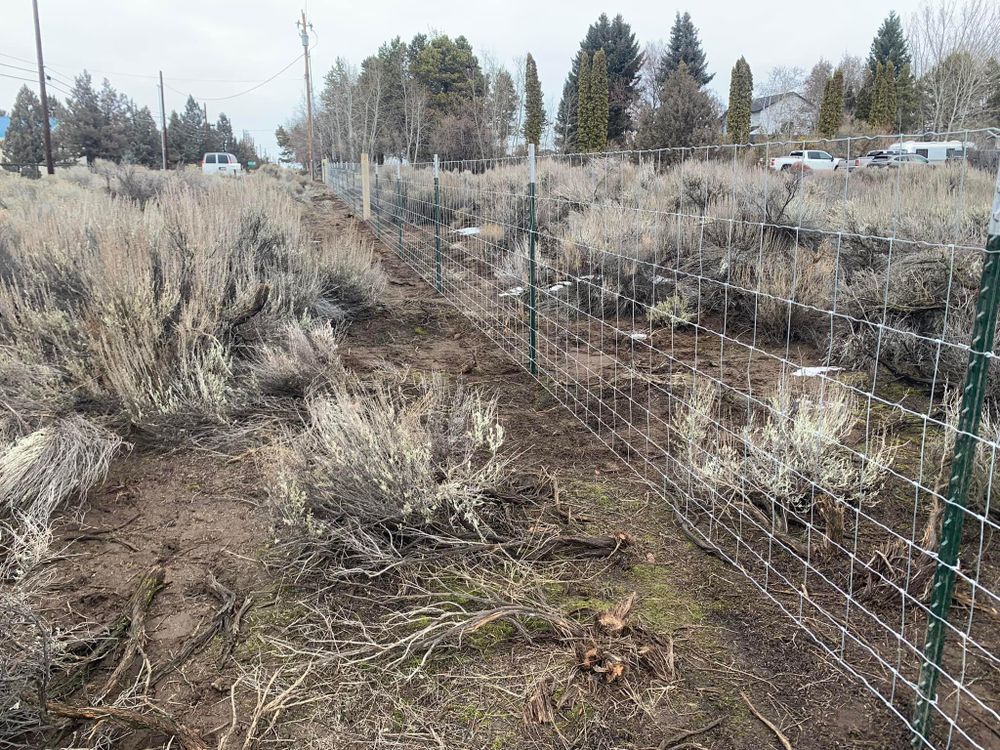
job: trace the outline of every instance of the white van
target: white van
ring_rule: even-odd
[[[203,174],[218,174],[230,176],[240,176],[242,173],[242,167],[235,155],[229,153],[217,152],[213,152],[204,154],[202,162],[201,161]]]

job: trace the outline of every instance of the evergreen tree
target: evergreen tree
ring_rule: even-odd
[[[751,111],[753,96],[753,79],[751,69],[743,56],[734,65],[732,72],[727,117],[727,131],[731,142],[735,144],[744,144],[750,142],[751,116]]]
[[[667,52],[660,64],[657,74],[657,81],[661,86],[671,72],[677,69],[681,62],[685,64],[689,73],[701,86],[705,86],[714,78],[714,74],[708,74],[706,59],[697,31],[687,11],[682,16],[679,11],[675,17],[675,21],[671,31]]]
[[[919,106],[917,86],[912,71],[912,60],[900,19],[895,12],[891,12],[879,28],[873,40],[867,62],[867,67],[870,75],[866,76],[865,83],[858,95],[857,116],[872,122],[870,109],[876,95],[875,90],[876,66],[880,64],[885,67],[888,63],[892,64],[895,91],[894,98],[897,110],[892,117],[893,129],[898,124],[903,130],[909,130],[916,125]]]
[[[150,109],[145,106],[139,109],[134,102],[130,101],[128,105],[128,117],[126,135],[126,144],[120,160],[153,168],[161,167],[161,145],[160,134]]]
[[[485,83],[479,63],[467,39],[463,35],[453,39],[445,35],[438,35],[423,46],[416,55],[412,67],[415,77],[428,93],[428,101],[431,112],[439,118],[448,115],[460,115],[466,112],[469,101],[477,94],[483,94]],[[375,75],[375,66],[370,66],[371,75]],[[363,65],[362,77],[366,73]]]
[[[711,96],[704,91],[696,80],[687,72],[686,65],[682,62],[677,69],[669,74],[661,89],[659,108],[647,115],[639,130],[638,141],[641,148],[688,147],[712,142],[717,136],[717,112],[715,103]]]
[[[182,163],[191,164],[200,162],[207,149],[206,127],[207,125],[202,108],[190,94],[179,120],[179,131],[176,135],[178,142],[178,148],[174,155]]]
[[[232,128],[231,122],[225,113],[220,113],[215,128],[215,137],[218,150],[226,152],[233,152],[237,144]]]
[[[524,135],[527,143],[538,146],[541,140],[542,133],[546,124],[543,97],[536,64],[534,59],[530,53],[526,57],[525,72],[525,110]]]
[[[180,116],[176,111],[172,111],[168,120],[167,130],[168,138],[168,148],[170,163],[177,165],[184,165],[185,142],[181,120]]]
[[[576,147],[578,151],[585,152],[590,150],[590,144],[593,139],[593,111],[591,101],[590,55],[581,51],[577,68],[577,81],[578,89],[577,93],[578,109],[576,137]]]
[[[590,26],[579,50],[591,56],[599,49],[604,49],[607,59],[609,86],[609,114],[607,140],[611,142],[622,142],[632,123],[629,113],[638,96],[639,70],[643,59],[634,33],[620,14],[611,20],[603,13],[596,22]],[[579,109],[578,55],[575,59],[563,90],[563,95],[557,112],[556,133],[564,149],[570,148],[577,143],[577,132]]]
[[[819,116],[818,131],[824,138],[832,138],[837,135],[842,121],[844,106],[844,93],[843,72],[838,68],[826,84]]]
[[[258,165],[262,162],[258,154],[255,142],[247,131],[243,131],[241,138],[235,147],[235,154],[244,168],[249,169],[249,163],[253,162]]]
[[[275,132],[275,137],[279,150],[279,154],[278,159],[280,163],[287,164],[295,162],[294,150],[291,143],[291,139],[287,131],[283,126],[279,126]]]
[[[589,148],[588,150],[598,152],[606,150],[609,115],[609,85],[607,65],[607,60],[604,50],[600,49],[594,54],[590,71],[590,116],[592,120]]]
[[[17,95],[10,117],[10,122],[4,141],[4,153],[7,160],[15,164],[35,166],[42,163],[45,159],[42,110],[40,100],[28,86],[22,86]]]
[[[896,130],[897,118],[897,96],[895,79],[892,61],[884,63],[876,63],[876,69],[869,112],[867,120],[871,126],[887,131]]]
[[[84,156],[89,165],[102,154],[102,139],[103,117],[99,98],[93,87],[91,75],[85,70],[75,81],[71,94],[66,104],[66,119],[60,126],[63,141],[68,151],[75,157]]]
[[[98,98],[101,124],[100,141],[98,152],[99,158],[120,162],[127,147],[128,127],[128,100],[113,88],[108,79],[104,79]]]

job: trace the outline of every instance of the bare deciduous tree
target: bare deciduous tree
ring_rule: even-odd
[[[993,0],[929,0],[910,18],[908,40],[922,94],[924,122],[927,127],[936,131],[951,131],[976,125],[983,114],[991,91],[990,61],[1000,57],[1000,5]]]

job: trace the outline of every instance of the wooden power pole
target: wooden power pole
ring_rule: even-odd
[[[306,16],[303,9],[301,20],[296,24],[299,28],[304,51],[307,122],[307,148],[308,168],[310,179],[315,179],[314,166],[313,139],[314,135],[312,101],[312,90],[309,45],[309,31],[312,27],[307,22]]]
[[[43,122],[43,136],[47,174],[54,175],[54,165],[52,153],[51,131],[46,86],[45,70],[43,57],[38,7],[38,0],[32,0],[34,21],[37,61]]]
[[[162,71],[159,71],[159,92],[161,115],[161,155],[162,169],[166,171],[168,163],[168,143],[167,124],[165,110],[164,88]]]

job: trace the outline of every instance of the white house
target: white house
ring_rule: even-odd
[[[814,129],[816,117],[816,108],[814,104],[796,92],[791,91],[753,99],[751,106],[751,137],[778,135],[793,135],[807,133]],[[726,112],[722,119],[723,132],[726,132]]]

